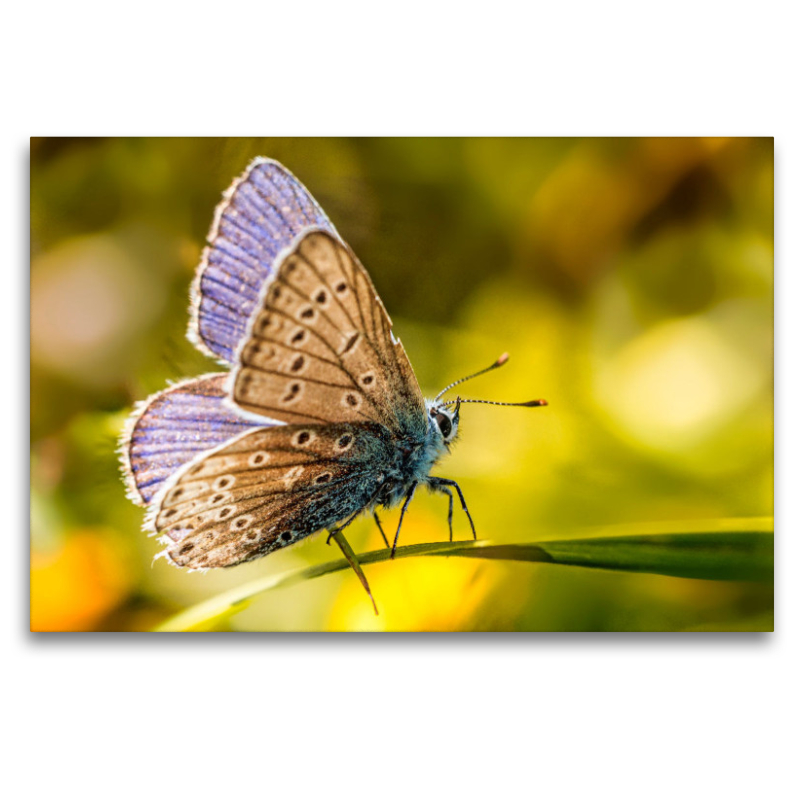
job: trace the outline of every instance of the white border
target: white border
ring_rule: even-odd
[[[790,797],[797,794],[795,719],[798,713],[798,582],[790,571],[800,561],[798,539],[798,334],[800,134],[796,101],[798,61],[793,7],[784,3],[675,2],[650,6],[632,2],[539,4],[497,3],[485,8],[425,3],[363,7],[356,4],[247,4],[207,7],[145,2],[134,10],[78,0],[69,4],[16,6],[9,13],[10,36],[3,51],[7,90],[0,187],[16,256],[7,266],[12,286],[3,294],[5,341],[24,343],[7,349],[13,386],[4,394],[7,421],[26,418],[25,375],[26,283],[27,237],[27,137],[31,134],[436,134],[473,135],[756,134],[776,136],[777,390],[777,635],[487,636],[457,637],[252,637],[30,636],[27,632],[27,543],[15,524],[7,525],[3,613],[4,721],[20,743],[5,772],[6,785],[45,798],[80,788],[82,798],[213,797],[367,794],[393,798],[423,793],[485,798],[527,796],[562,798]],[[25,470],[8,463],[13,496],[26,508]]]

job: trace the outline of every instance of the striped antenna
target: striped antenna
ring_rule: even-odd
[[[441,405],[445,407],[456,404],[458,402],[462,404],[467,403],[473,403],[488,404],[502,406],[531,407],[539,407],[548,405],[547,401],[543,399],[540,399],[517,403],[503,402],[484,400],[459,398],[458,401],[450,401]]]
[[[452,388],[464,382],[472,379],[502,366],[509,360],[509,353],[504,353],[490,366],[484,369],[455,381],[444,388],[433,400],[434,403]],[[450,405],[455,403],[457,401],[451,401],[443,405]]]

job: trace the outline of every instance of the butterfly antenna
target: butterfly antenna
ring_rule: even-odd
[[[459,398],[456,400],[441,404],[443,408],[445,407],[459,403],[473,403],[488,404],[500,406],[533,407],[547,406],[548,404],[546,400],[542,399],[538,399],[519,403],[503,402],[475,399],[467,399]]]
[[[447,386],[434,398],[434,402],[438,401],[442,396],[455,386],[479,376],[502,366],[509,360],[509,353],[503,353],[493,364],[486,368],[457,380]]]

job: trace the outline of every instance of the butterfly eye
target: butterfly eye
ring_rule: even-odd
[[[452,431],[452,423],[449,417],[445,414],[441,413],[436,413],[435,419],[444,438],[447,439],[450,435]]]

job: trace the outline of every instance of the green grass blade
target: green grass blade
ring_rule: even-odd
[[[718,520],[681,526],[681,532],[666,531],[666,526],[646,525],[647,533],[633,534],[627,526],[622,534],[608,535],[609,528],[590,536],[516,544],[500,544],[485,540],[474,542],[446,542],[398,547],[396,558],[432,556],[464,557],[534,562],[710,580],[770,582],[773,576],[773,548],[772,519]],[[243,609],[250,601],[261,593],[350,568],[347,559],[338,559],[326,563],[256,580],[215,596],[173,616],[158,627],[157,631],[182,631],[207,629],[222,619]],[[358,560],[362,565],[390,560],[389,550],[383,549],[358,555]]]

